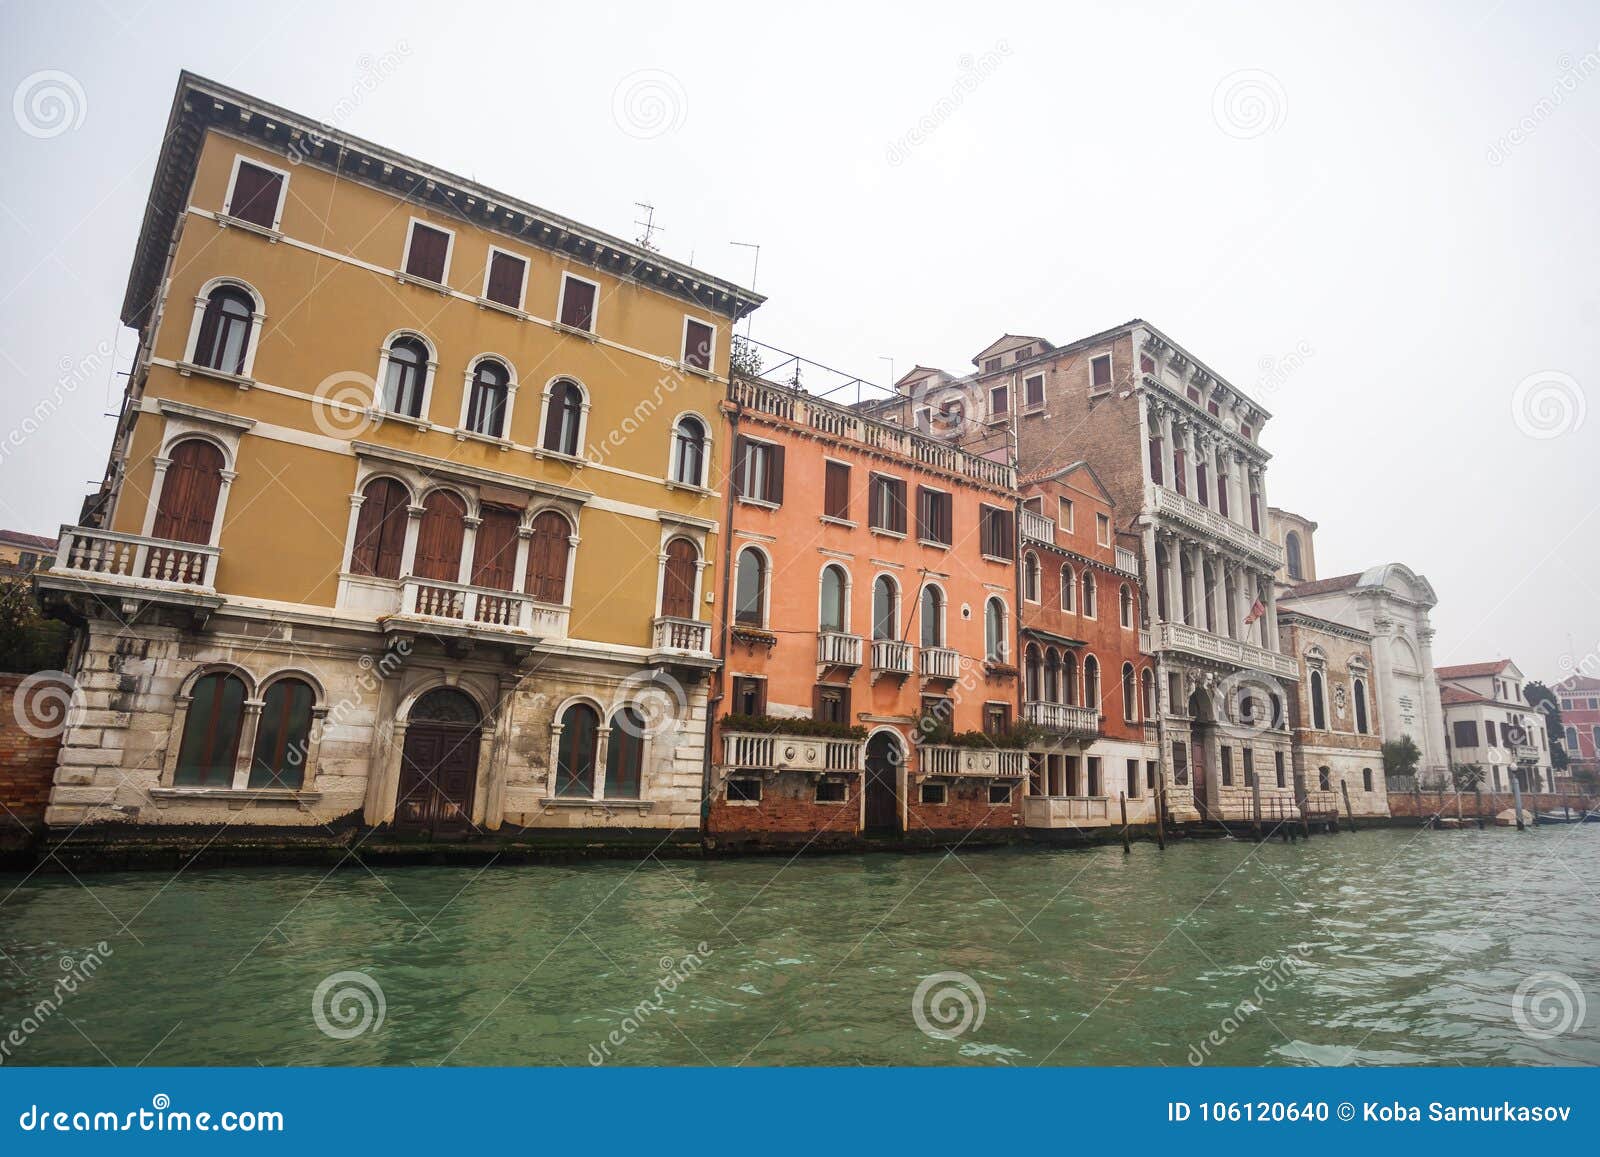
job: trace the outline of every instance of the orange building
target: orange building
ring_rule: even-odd
[[[1123,796],[1130,822],[1153,821],[1159,769],[1155,672],[1144,645],[1136,536],[1124,534],[1118,543],[1114,502],[1090,466],[1080,462],[1036,472],[1021,481],[1020,614],[1024,717],[1030,728],[1028,797],[1025,802],[1025,822],[1032,828],[1065,829],[1120,825]]]
[[[1021,827],[1025,757],[1017,726],[1018,672],[1015,663],[1015,501],[1013,468],[787,386],[735,376],[726,410],[733,440],[727,507],[720,646],[721,686],[713,698],[715,772],[707,812],[707,836],[717,844],[832,841],[869,833],[903,833],[911,837]]]

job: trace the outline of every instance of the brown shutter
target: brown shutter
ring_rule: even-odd
[[[563,284],[560,322],[570,327],[592,332],[595,300],[595,290],[594,285],[568,277]]]
[[[283,179],[282,175],[242,161],[236,173],[232,197],[228,211],[231,216],[271,229],[274,225]]]
[[[849,519],[849,489],[850,467],[843,463],[830,461],[826,463],[825,476],[824,510],[828,516],[841,519]]]
[[[458,581],[464,531],[465,506],[457,496],[444,491],[435,491],[426,498],[420,522],[414,572],[420,578],[451,582]]]
[[[517,511],[504,507],[486,505],[482,509],[482,519],[475,538],[472,583],[477,586],[506,591],[513,590],[519,516]]]
[[[391,579],[398,579],[407,521],[407,496],[404,487],[392,479],[377,479],[367,485],[359,512],[351,563],[351,573]]]
[[[435,282],[442,282],[445,275],[445,265],[450,235],[442,231],[415,222],[412,227],[406,272],[414,276]]]
[[[945,495],[942,500],[939,507],[939,528],[940,536],[939,541],[947,545],[953,543],[953,495]]]
[[[661,613],[664,617],[694,618],[694,590],[696,570],[697,552],[693,544],[683,538],[675,538],[668,544],[664,576]]]
[[[199,544],[209,543],[220,489],[223,460],[221,452],[209,443],[193,438],[179,443],[171,452],[170,463],[164,478],[152,535],[156,538]]]
[[[557,382],[552,386],[548,404],[543,442],[544,448],[561,452],[565,451],[561,441],[561,431],[565,405],[566,382]]]
[[[779,504],[783,503],[785,448],[781,445],[771,445],[769,449],[768,490],[766,497],[768,501]]]
[[[743,493],[743,487],[746,474],[746,468],[749,450],[749,442],[744,436],[740,435],[735,440],[732,457],[732,487],[735,497],[749,497]]]
[[[494,252],[491,257],[486,297],[490,300],[515,308],[519,307],[524,278],[525,264],[521,259],[505,253]]]
[[[891,480],[890,486],[892,530],[904,534],[907,528],[906,485],[903,480]]]
[[[917,491],[916,533],[919,540],[932,538],[931,500],[932,493],[924,488],[919,487]]]
[[[684,342],[683,361],[688,365],[702,369],[711,369],[713,332],[712,328],[700,322],[686,319]]]
[[[526,591],[531,597],[539,601],[554,604],[564,604],[566,600],[566,578],[570,548],[570,526],[560,514],[546,510],[533,520],[530,545]]]

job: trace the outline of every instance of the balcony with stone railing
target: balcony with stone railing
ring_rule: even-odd
[[[454,629],[446,633],[485,634],[504,640],[523,640],[529,642],[566,638],[569,607],[538,602],[527,594],[412,576],[402,580],[398,613],[382,619],[386,630],[393,632],[404,629],[407,624],[421,624]]]
[[[668,616],[653,619],[652,630],[653,651],[657,656],[703,659],[711,659],[711,624],[699,620]]]
[[[1067,735],[1094,737],[1100,733],[1101,716],[1098,709],[1065,704],[1030,700],[1025,703],[1025,718],[1028,723]]]
[[[1539,763],[1539,751],[1535,745],[1527,743],[1513,742],[1507,742],[1507,751],[1513,762],[1520,763]]]
[[[1118,570],[1134,575],[1139,574],[1139,557],[1134,551],[1118,546],[1115,550],[1115,565]]]
[[[1281,547],[1228,517],[1164,486],[1146,485],[1146,506],[1160,516],[1183,524],[1194,530],[1222,539],[1275,572],[1283,563],[1283,552]]]
[[[1055,524],[1054,520],[1025,506],[1021,509],[1019,526],[1023,539],[1050,544],[1055,543]]]
[[[859,668],[862,661],[863,640],[861,636],[835,631],[819,631],[817,663],[827,666]]]
[[[79,526],[62,526],[54,564],[40,579],[53,575],[141,588],[148,590],[214,594],[216,569],[220,554],[219,547],[133,535]]]
[[[1026,752],[1020,749],[925,744],[918,747],[919,770],[925,776],[952,776],[1015,779],[1021,779],[1026,771]]]
[[[871,665],[873,672],[895,675],[910,675],[913,670],[913,647],[909,642],[898,640],[873,640],[871,646]]]
[[[735,731],[723,733],[723,763],[727,768],[741,770],[798,771],[822,773],[847,773],[860,771],[863,764],[863,742],[852,739]]]
[[[924,647],[920,652],[921,673],[924,678],[943,680],[955,680],[959,678],[961,667],[961,654],[953,649]]]
[[[1299,667],[1292,657],[1273,652],[1252,644],[1219,636],[1181,623],[1165,622],[1158,624],[1152,633],[1155,651],[1173,651],[1224,662],[1236,667],[1263,671],[1281,678],[1298,681]]]

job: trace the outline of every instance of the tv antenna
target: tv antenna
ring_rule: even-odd
[[[633,223],[642,230],[637,238],[637,243],[643,247],[654,252],[659,252],[659,248],[653,241],[653,235],[658,232],[663,232],[665,228],[654,224],[654,214],[655,210],[653,204],[644,202],[635,202],[635,205],[643,211],[643,219],[638,219]]]

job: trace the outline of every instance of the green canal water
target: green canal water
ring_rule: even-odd
[[[1600,944],[1593,887],[1600,878],[1600,825],[1476,832],[1359,831],[1292,844],[1215,841],[1083,851],[1020,850],[811,858],[369,870],[251,870],[0,879],[0,1041],[21,1028],[4,1064],[647,1064],[1370,1064],[1600,1064]],[[102,940],[109,950],[95,973],[39,1019],[38,1002]],[[958,1036],[924,1033],[912,1006],[923,984],[922,1022]],[[364,1028],[355,983],[373,1006]]]

